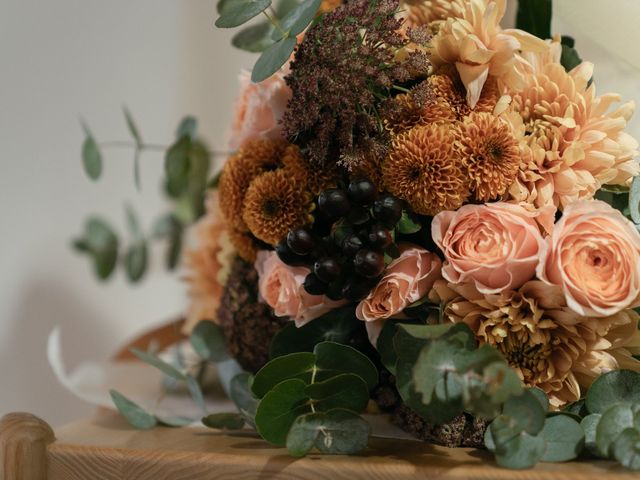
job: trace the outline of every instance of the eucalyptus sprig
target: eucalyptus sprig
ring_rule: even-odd
[[[242,25],[260,15],[265,17],[267,21],[245,28],[233,37],[232,44],[238,48],[248,51],[261,54],[256,62],[252,71],[252,81],[258,83],[268,78],[279,70],[289,59],[297,44],[296,37],[308,27],[316,16],[322,0],[304,0],[300,2],[293,0],[282,0],[276,8],[272,8],[272,0],[219,0],[217,7],[219,16],[215,23],[218,28],[232,28]]]

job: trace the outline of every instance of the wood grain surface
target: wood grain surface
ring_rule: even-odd
[[[332,480],[387,479],[391,480],[420,479],[528,479],[605,480],[638,478],[638,474],[626,471],[604,461],[558,464],[540,464],[533,470],[513,471],[497,468],[486,452],[469,449],[449,449],[420,442],[373,438],[368,451],[358,456],[333,456],[311,455],[303,459],[295,459],[288,456],[286,450],[268,445],[253,433],[244,431],[225,433],[204,429],[180,429],[158,428],[147,431],[137,431],[130,428],[116,415],[103,413],[95,418],[70,425],[55,432],[58,440],[48,448],[49,480],[165,480],[243,479]]]
[[[47,476],[47,446],[55,440],[54,433],[47,423],[31,414],[25,413],[12,413],[3,417],[0,421],[0,480],[45,480]]]

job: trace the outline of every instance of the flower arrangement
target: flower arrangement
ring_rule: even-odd
[[[206,415],[202,421],[213,428],[255,427],[264,439],[300,457],[314,448],[325,453],[356,453],[366,448],[370,428],[362,413],[382,412],[419,438],[448,445],[485,447],[494,453],[498,464],[510,468],[528,468],[540,461],[564,461],[587,455],[614,459],[630,469],[640,469],[640,314],[640,193],[638,144],[624,129],[635,108],[614,94],[597,95],[591,63],[581,61],[570,38],[550,35],[551,0],[519,0],[518,29],[501,28],[506,0],[371,0],[282,2],[274,10],[270,0],[220,0],[217,27],[234,28],[260,15],[268,21],[251,25],[233,37],[234,46],[261,54],[251,73],[243,73],[229,149],[219,174],[209,180],[210,151],[196,135],[193,119],[183,121],[166,156],[167,189],[177,209],[157,225],[156,236],[171,239],[170,264],[175,265],[184,228],[195,222],[196,242],[184,254],[191,302],[185,328],[203,362],[220,360],[224,349],[246,371],[233,378],[227,388],[240,413]],[[95,218],[76,246],[93,257],[98,273],[109,277],[118,259],[117,236]],[[130,279],[141,278],[148,253],[141,233],[123,257]],[[115,405],[132,424],[146,428],[157,423],[153,416],[114,391]],[[189,385],[197,400],[203,397],[194,378],[150,354],[138,352],[141,358]],[[102,154],[88,129],[83,154],[88,173],[99,174]],[[145,149],[130,115],[126,115],[138,152]]]

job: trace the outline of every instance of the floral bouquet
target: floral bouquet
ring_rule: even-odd
[[[171,239],[170,264],[176,264],[183,228],[195,220],[195,244],[186,249],[185,264],[192,303],[184,326],[201,361],[218,361],[229,355],[244,369],[225,386],[240,412],[207,414],[202,421],[213,429],[253,426],[265,440],[301,457],[314,448],[325,453],[356,453],[366,448],[371,428],[362,413],[388,414],[394,423],[419,438],[449,446],[472,446],[490,449],[501,467],[528,468],[540,461],[566,461],[582,456],[610,458],[631,469],[640,469],[640,376],[638,314],[640,303],[640,188],[637,143],[624,129],[635,108],[615,94],[597,95],[592,64],[580,60],[571,38],[550,35],[551,0],[519,0],[516,30],[501,28],[506,0],[308,0],[271,5],[271,0],[220,0],[217,27],[236,27],[258,16],[267,18],[240,31],[233,39],[234,46],[261,54],[251,73],[241,74],[242,91],[233,121],[229,155],[218,174],[208,180],[210,152],[196,136],[194,120],[184,120],[166,157],[167,188],[177,210],[158,224],[157,236]],[[119,256],[114,233],[95,219],[76,246],[93,256],[98,273],[109,276]],[[197,400],[203,397],[195,376],[147,352],[136,353],[174,379],[187,381]],[[114,391],[115,405],[134,426],[151,427],[158,419]],[[139,235],[124,256],[128,274],[135,281],[145,271],[146,245]],[[99,174],[102,159],[98,145],[88,130],[83,154],[88,173]],[[138,153],[145,148],[131,117],[127,115]]]

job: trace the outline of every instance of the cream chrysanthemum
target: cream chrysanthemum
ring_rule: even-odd
[[[640,361],[634,359],[630,353],[640,347],[640,335],[637,328],[638,314],[631,310],[623,311],[613,316],[604,318],[591,318],[581,317],[567,307],[562,292],[557,287],[549,286],[539,281],[530,281],[517,291],[507,291],[499,295],[482,295],[470,284],[448,284],[444,281],[437,281],[431,294],[433,298],[445,302],[444,317],[451,322],[463,322],[469,326],[481,344],[489,344],[496,348],[516,371],[525,385],[540,388],[548,395],[552,407],[557,408],[580,399],[593,380],[603,373],[617,368],[627,368],[640,371]]]
[[[458,124],[460,133],[459,137],[456,143],[456,148],[460,155],[471,184],[471,189],[476,200],[484,202],[495,199],[504,194],[514,181],[519,171],[521,161],[519,143],[510,126],[506,121],[489,113],[471,113]]]
[[[464,8],[464,0],[400,0],[399,16],[405,19],[404,26],[411,27],[427,26],[435,22],[446,20],[447,18],[462,15]]]
[[[407,202],[414,212],[424,215],[435,215],[444,210],[454,210],[460,207],[469,195],[468,181],[464,172],[461,159],[454,151],[455,132],[452,124],[432,124],[414,128],[403,134],[394,137],[389,155],[382,165],[383,180],[388,191]]]
[[[466,89],[466,97],[468,105],[473,108],[479,99],[488,76],[494,77],[499,81],[499,85],[514,89],[522,88],[529,66],[520,53],[530,51],[545,51],[549,46],[543,41],[523,31],[515,29],[502,29],[499,24],[505,12],[507,0],[470,0],[465,2],[463,12],[454,17],[447,19],[440,27],[438,33],[432,40],[433,48],[432,61],[435,67],[446,64],[455,66]]]
[[[207,212],[195,227],[197,246],[185,251],[185,265],[187,272],[185,279],[188,285],[188,291],[190,302],[183,331],[188,334],[199,321],[206,320],[217,322],[217,311],[228,277],[235,254],[235,250],[231,244],[227,227],[220,217],[218,205],[218,195],[210,192],[206,201]]]
[[[549,205],[561,208],[577,200],[590,198],[604,184],[628,185],[632,178],[640,173],[640,166],[636,158],[638,145],[637,141],[624,131],[634,109],[634,102],[628,102],[612,110],[613,105],[621,99],[616,93],[597,96],[594,84],[590,83],[593,72],[593,65],[585,62],[568,73],[558,62],[560,54],[559,43],[551,46],[554,55],[529,56],[533,70],[520,91],[513,93],[509,112],[506,116],[515,128],[523,131],[529,159],[511,190],[511,197],[517,202],[531,204],[538,208]]]

